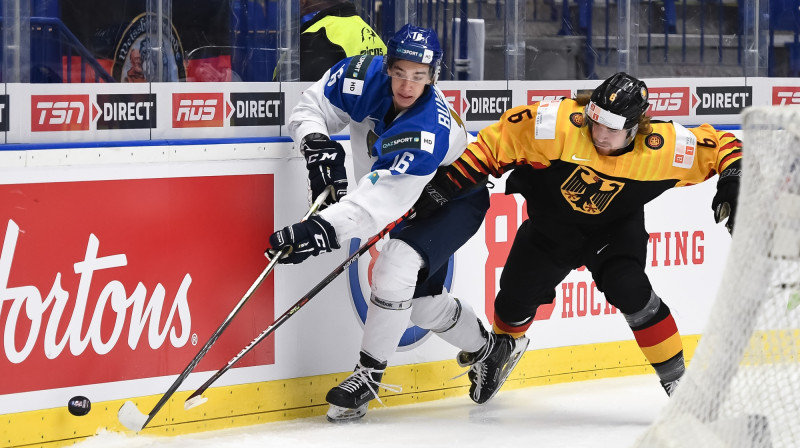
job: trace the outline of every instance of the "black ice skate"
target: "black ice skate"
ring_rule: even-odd
[[[468,376],[471,382],[470,397],[473,401],[479,404],[487,402],[498,392],[525,351],[529,343],[529,339],[525,336],[516,339],[506,334],[497,335],[486,331],[481,324],[481,330],[487,338],[487,344],[477,352],[460,352],[457,357],[458,364],[463,367],[469,366]]]
[[[340,384],[329,391],[326,396],[326,401],[331,404],[326,415],[328,422],[343,422],[356,420],[361,418],[366,414],[369,402],[373,399],[377,399],[381,404],[382,402],[378,396],[378,388],[382,388],[396,392],[402,391],[400,387],[392,385],[386,385],[380,382],[386,367],[386,362],[381,363],[365,353],[361,351],[360,360],[353,373]]]

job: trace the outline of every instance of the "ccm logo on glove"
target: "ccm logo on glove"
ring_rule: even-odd
[[[270,246],[265,252],[271,260],[285,249],[289,249],[279,260],[279,264],[299,264],[309,257],[340,248],[333,226],[320,216],[313,215],[306,220],[286,227],[272,234],[269,239]]]
[[[331,141],[327,136],[320,134],[310,134],[303,139],[301,150],[305,158],[308,172],[309,187],[311,191],[312,200],[317,198],[327,187],[332,186],[334,190],[332,195],[325,200],[322,207],[334,204],[347,194],[348,183],[345,165],[345,151],[339,142]]]

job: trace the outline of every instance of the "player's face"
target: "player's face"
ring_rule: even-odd
[[[425,86],[431,82],[429,65],[415,62],[398,59],[391,67],[387,69],[387,73],[392,79],[391,83],[394,105],[397,110],[405,110],[412,106],[417,99],[421,96],[424,91]]]
[[[590,121],[589,126],[593,142],[596,149],[599,154],[608,156],[613,154],[626,145],[627,138],[629,131],[624,129],[619,130],[610,128],[599,123]]]

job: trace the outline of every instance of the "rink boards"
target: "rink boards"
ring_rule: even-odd
[[[0,322],[4,329],[0,369],[6,379],[0,386],[0,438],[4,446],[35,444],[57,446],[96,433],[97,429],[122,430],[115,413],[124,400],[132,398],[144,414],[150,410],[268,264],[262,254],[271,230],[297,221],[307,210],[305,163],[287,139],[268,142],[0,151],[3,243],[0,255]],[[375,250],[364,256],[208,390],[209,403],[184,412],[183,400],[347,256],[345,249],[293,266],[278,266],[145,432],[168,435],[325,413],[324,393],[344,378],[357,361],[370,265]],[[605,302],[587,270],[576,270],[559,286],[553,307],[542,307],[528,333],[533,343],[506,388],[651,372],[621,314]],[[714,224],[710,204],[714,191],[714,182],[669,191],[647,207],[647,223],[651,238],[647,269],[657,293],[670,305],[690,356],[716,293],[730,239],[724,227]],[[516,228],[525,217],[521,197],[503,195],[502,179],[492,191],[492,206],[482,227],[451,261],[450,290],[489,323],[499,276]],[[392,405],[466,394],[468,382],[453,360],[457,350],[421,329],[409,327],[384,379],[403,386],[403,393],[386,393],[385,404]],[[93,410],[83,418],[67,413],[67,399],[78,394],[92,399]],[[342,247],[353,250],[356,241]]]

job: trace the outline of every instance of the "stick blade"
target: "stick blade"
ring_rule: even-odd
[[[185,401],[184,405],[184,409],[188,411],[190,409],[203,404],[208,401],[208,399],[202,395],[198,395],[190,398]]]
[[[130,401],[126,401],[120,408],[118,412],[118,419],[125,427],[132,431],[138,432],[143,429],[148,419],[147,415],[140,412],[134,403]]]

